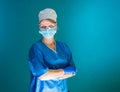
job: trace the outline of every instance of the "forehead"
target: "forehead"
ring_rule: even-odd
[[[55,25],[55,22],[54,22],[50,20],[44,19],[46,20],[42,20],[40,23],[40,25],[47,25],[45,26],[50,25]]]

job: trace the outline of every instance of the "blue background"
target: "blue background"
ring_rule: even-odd
[[[14,0],[1,0],[0,3],[0,92],[28,92],[29,88],[30,78],[29,66],[27,61],[28,57],[28,52],[31,45],[42,37],[38,33],[38,12],[43,9],[49,7],[55,9],[58,15],[58,31],[56,35],[56,39],[64,42],[68,44],[72,52],[75,63],[78,71],[76,76],[68,79],[68,85],[71,92],[120,92],[120,1],[118,0],[74,0],[76,1],[70,0]]]

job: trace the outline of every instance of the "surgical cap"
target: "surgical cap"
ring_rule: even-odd
[[[39,21],[43,20],[44,19],[50,19],[56,22],[57,16],[56,12],[54,12],[56,11],[50,8],[48,8],[41,10],[39,13],[38,18],[39,16]]]

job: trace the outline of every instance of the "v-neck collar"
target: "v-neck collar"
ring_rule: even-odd
[[[55,40],[55,50],[54,50],[49,47],[41,40],[40,40],[43,45],[51,51],[57,54],[57,44]]]

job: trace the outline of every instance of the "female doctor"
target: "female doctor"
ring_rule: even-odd
[[[42,38],[32,45],[29,51],[29,63],[31,74],[31,79],[30,92],[69,92],[67,86],[67,84],[66,79],[75,75],[76,74],[76,70],[72,57],[72,55],[69,48],[65,43],[58,41],[57,42],[54,38],[54,36],[57,31],[57,25],[56,21],[57,17],[56,11],[50,8],[46,8],[46,9],[40,11],[38,16],[39,18],[39,32],[42,36]]]

